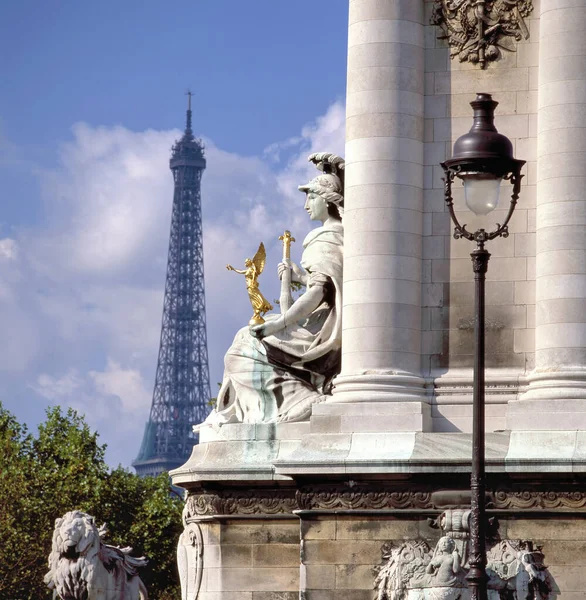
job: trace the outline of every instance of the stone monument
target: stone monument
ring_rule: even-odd
[[[323,173],[301,188],[310,217],[323,223],[306,238],[300,268],[285,259],[277,275],[306,285],[306,292],[279,314],[267,314],[265,323],[240,330],[226,356],[225,375],[216,410],[200,428],[200,441],[186,465],[172,472],[173,482],[188,489],[181,546],[188,599],[304,600],[467,598],[467,589],[474,303],[470,248],[454,239],[444,199],[442,163],[451,155],[453,142],[471,126],[470,103],[478,92],[490,93],[498,103],[496,127],[513,141],[516,157],[527,161],[519,202],[509,225],[509,237],[493,241],[487,282],[486,435],[489,599],[583,599],[586,586],[586,485],[586,125],[586,2],[579,0],[349,0],[346,160],[322,152],[310,158]],[[458,219],[465,223],[462,189],[452,190]]]

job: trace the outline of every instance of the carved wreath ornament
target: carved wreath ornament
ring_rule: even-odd
[[[447,40],[451,50],[451,58],[458,58],[460,62],[469,62],[485,68],[488,63],[499,58],[502,50],[515,51],[515,42],[529,38],[529,30],[524,20],[528,17],[533,9],[532,0],[434,0],[434,7],[430,23],[438,26],[442,33],[437,37]]]

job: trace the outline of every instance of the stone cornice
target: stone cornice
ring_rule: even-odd
[[[304,485],[297,488],[220,489],[212,491],[194,492],[187,498],[184,516],[186,523],[212,517],[266,515],[292,515],[299,511],[306,513],[310,511],[333,511],[347,513],[369,511],[377,512],[400,511],[410,512],[429,511],[441,512],[445,507],[434,504],[432,492],[439,489],[430,482],[427,486],[420,483],[404,484],[390,484],[359,483],[350,481],[345,483]],[[488,509],[496,512],[535,513],[554,511],[559,512],[586,512],[586,491],[575,484],[558,484],[551,482],[548,488],[546,483],[539,485],[524,485],[492,488]]]

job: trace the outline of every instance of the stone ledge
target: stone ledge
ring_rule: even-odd
[[[204,442],[194,447],[192,455],[186,464],[170,473],[174,484],[189,487],[207,481],[289,481],[299,476],[370,475],[433,473],[470,473],[471,453],[471,433],[380,432],[309,433],[309,422],[297,428],[235,424],[223,426],[215,435],[215,440]],[[486,434],[486,470],[490,473],[586,473],[586,431],[504,431]],[[255,435],[258,439],[243,439],[246,432]],[[269,431],[274,437],[269,439]]]

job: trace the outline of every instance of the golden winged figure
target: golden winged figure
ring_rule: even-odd
[[[245,276],[246,285],[249,297],[253,310],[253,315],[249,321],[249,325],[256,325],[263,324],[265,321],[261,315],[273,309],[273,307],[260,292],[258,282],[258,278],[264,269],[266,260],[266,251],[263,243],[261,242],[257,251],[253,259],[245,258],[245,269],[239,270],[230,265],[225,266],[228,269]]]

